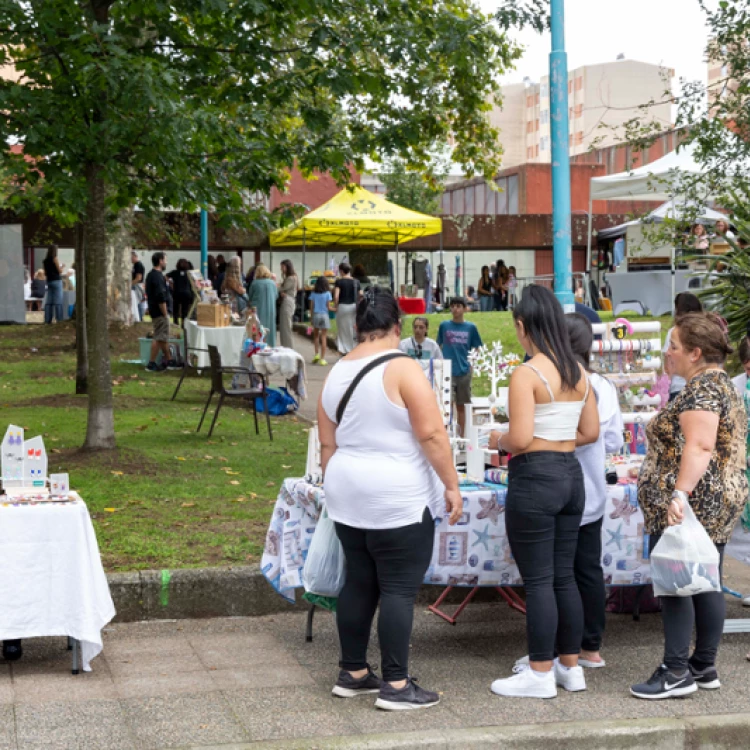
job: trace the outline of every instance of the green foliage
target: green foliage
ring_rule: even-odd
[[[386,161],[382,171],[377,174],[387,189],[387,199],[398,205],[421,213],[433,215],[439,213],[441,197],[447,174],[447,165],[443,162],[436,164],[429,177],[410,170],[403,159],[393,158]]]
[[[500,161],[496,134],[485,117],[497,85],[497,74],[510,67],[521,51],[468,0],[381,0],[375,7],[367,0],[280,0],[176,0],[91,0],[87,2],[0,0],[0,63],[15,66],[22,79],[0,83],[0,136],[23,144],[24,154],[5,152],[0,158],[0,168],[13,187],[6,198],[10,208],[34,207],[70,224],[83,215],[88,199],[86,165],[102,166],[110,210],[136,205],[149,212],[169,206],[188,211],[207,204],[227,223],[253,220],[266,227],[266,217],[251,197],[285,185],[288,171],[296,162],[306,175],[317,169],[331,173],[342,183],[349,179],[349,163],[361,168],[364,156],[395,155],[421,167],[429,163],[429,145],[454,137],[454,159],[471,172],[493,175]]]
[[[528,26],[541,33],[550,26],[550,0],[502,0],[496,15],[496,19],[502,28],[507,30],[514,27],[520,28]]]

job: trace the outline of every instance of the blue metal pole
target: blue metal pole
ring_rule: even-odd
[[[552,49],[550,57],[551,156],[553,220],[553,248],[555,293],[566,312],[574,312],[574,297],[572,287],[571,197],[570,188],[569,134],[568,111],[568,75],[564,33],[564,0],[551,0],[551,21]]]
[[[200,218],[200,267],[203,278],[207,278],[208,239],[208,214],[205,209],[201,209]]]

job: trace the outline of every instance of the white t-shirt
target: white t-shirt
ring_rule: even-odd
[[[680,376],[676,375],[672,375],[670,381],[670,388],[669,390],[670,394],[680,392],[686,385],[686,380]],[[674,326],[668,330],[662,350],[663,354],[666,356],[670,346],[671,334],[674,329]]]
[[[736,388],[741,398],[745,399],[744,398],[746,391],[748,377],[743,371],[743,373],[733,378],[732,381]]]
[[[616,388],[609,380],[595,373],[590,373],[589,378],[596,397],[600,424],[599,439],[594,443],[576,448],[575,453],[583,470],[585,490],[585,508],[580,525],[585,525],[596,521],[604,515],[606,501],[606,483],[605,476],[606,454],[617,452],[623,447],[623,422]]]
[[[400,341],[399,350],[407,354],[412,358],[420,360],[444,359],[440,348],[435,340],[426,337],[421,344],[417,343],[414,337],[409,337]]]

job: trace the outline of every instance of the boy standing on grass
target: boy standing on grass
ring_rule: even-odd
[[[482,346],[482,340],[475,324],[464,320],[466,308],[466,301],[461,297],[454,297],[449,304],[453,320],[442,322],[439,327],[437,338],[437,344],[442,347],[443,357],[452,361],[452,379],[453,399],[458,418],[459,434],[464,437],[465,427],[465,405],[471,403],[471,386],[472,372],[468,359],[468,355],[471,350]]]
[[[317,280],[313,291],[310,295],[310,310],[313,332],[314,356],[312,360],[313,364],[318,363],[322,366],[328,365],[325,359],[327,343],[327,333],[330,327],[329,306],[332,300],[329,284],[325,276],[321,275]]]

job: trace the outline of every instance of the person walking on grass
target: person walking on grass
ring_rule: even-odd
[[[329,284],[325,276],[321,275],[317,280],[313,291],[310,295],[310,312],[313,330],[314,356],[312,360],[313,364],[327,365],[326,359],[327,335],[330,325],[329,307],[332,300]]]
[[[167,305],[168,297],[167,283],[164,274],[166,267],[166,254],[162,252],[155,252],[152,256],[152,269],[146,277],[146,292],[149,314],[152,320],[153,326],[152,339],[149,362],[146,369],[153,372],[161,372],[167,369],[178,369],[177,363],[170,358],[169,343],[169,333],[170,323]],[[162,355],[162,360],[159,364],[155,362],[160,351]]]
[[[452,386],[454,407],[457,413],[457,418],[460,435],[464,437],[465,425],[465,405],[471,402],[471,386],[472,372],[468,357],[470,350],[483,346],[481,337],[475,324],[464,320],[466,309],[466,300],[461,297],[454,297],[449,304],[453,320],[441,322],[438,330],[437,343],[442,349],[443,357],[452,361]]]

